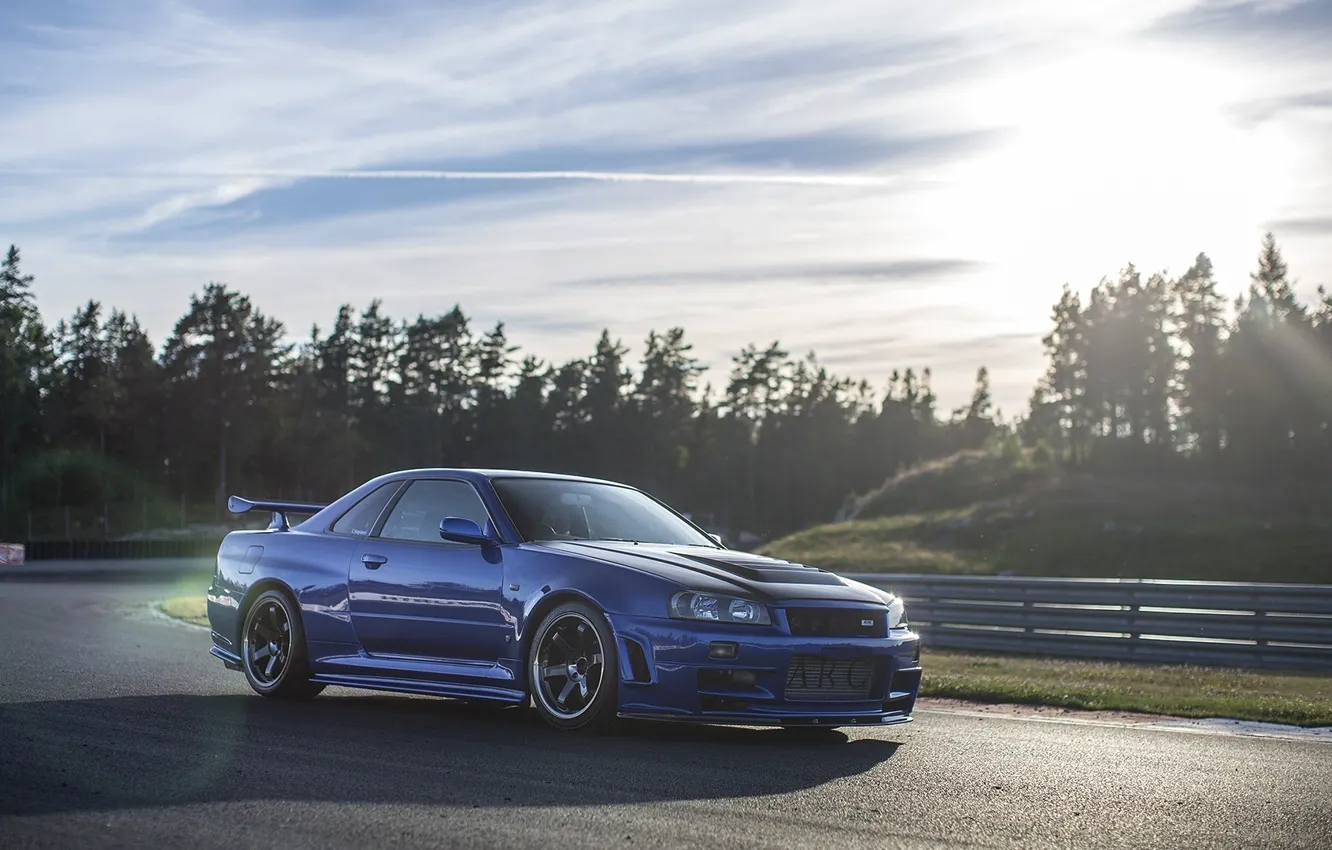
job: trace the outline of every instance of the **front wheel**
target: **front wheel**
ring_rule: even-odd
[[[529,680],[535,707],[544,721],[558,730],[606,730],[614,723],[618,706],[618,660],[614,638],[605,617],[598,610],[579,602],[571,602],[556,607],[542,621],[530,645],[528,662]]]
[[[288,595],[272,589],[260,595],[249,608],[244,621],[242,650],[243,668],[251,687],[259,694],[268,697],[301,699],[315,696],[323,690],[324,685],[310,681],[305,639],[298,609]]]

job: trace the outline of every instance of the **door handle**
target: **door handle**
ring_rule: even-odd
[[[372,554],[364,554],[361,559],[362,563],[369,569],[377,569],[381,566],[386,563],[388,559],[385,556]]]

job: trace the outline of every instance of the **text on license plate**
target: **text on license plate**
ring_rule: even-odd
[[[785,692],[786,699],[841,700],[866,699],[870,692],[873,674],[872,663],[867,659],[838,659],[798,655],[792,657],[787,672]]]

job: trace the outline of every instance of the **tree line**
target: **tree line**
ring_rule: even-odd
[[[375,474],[410,466],[476,466],[524,468],[607,477],[640,486],[718,526],[770,535],[833,519],[850,494],[867,491],[908,466],[1000,438],[1018,440],[1077,467],[1233,476],[1260,482],[1325,477],[1332,468],[1332,298],[1321,289],[1316,305],[1301,304],[1274,237],[1266,236],[1247,292],[1232,305],[1221,294],[1209,259],[1201,253],[1184,275],[1143,274],[1131,265],[1082,296],[1065,286],[1044,343],[1048,364],[1025,416],[1010,425],[997,419],[983,367],[969,405],[939,412],[929,369],[893,371],[884,390],[829,371],[813,353],[796,358],[779,343],[745,346],[713,384],[679,326],[649,333],[637,358],[606,329],[588,356],[551,364],[510,344],[503,322],[480,330],[459,306],[435,316],[392,318],[377,299],[360,309],[344,304],[324,330],[315,326],[301,343],[241,293],[215,282],[196,293],[160,349],[130,314],[90,301],[51,327],[42,321],[16,246],[0,266],[0,530],[20,537],[24,513],[56,506],[179,500],[221,507],[228,492],[300,499],[329,500]]]
[[[1265,236],[1247,290],[1230,305],[1219,291],[1210,258],[1200,253],[1187,271],[1175,279],[1161,272],[1145,276],[1130,264],[1115,279],[1101,280],[1085,300],[1067,286],[1052,311],[1052,330],[1043,340],[1049,368],[1033,393],[1030,412],[1021,426],[1026,441],[1046,440],[1074,464],[1123,469],[1181,469],[1268,484],[1304,479],[1325,481],[1332,470],[1332,296],[1320,286],[1316,304],[1302,304],[1273,234]]]
[[[745,346],[714,387],[679,326],[649,333],[636,360],[623,343],[604,330],[588,356],[551,364],[512,345],[502,323],[480,330],[458,305],[436,316],[395,319],[375,300],[359,310],[344,304],[325,328],[314,327],[302,342],[292,343],[282,323],[262,312],[246,295],[215,282],[197,292],[159,350],[132,315],[91,300],[53,326],[45,325],[33,300],[34,279],[22,271],[19,250],[11,247],[0,269],[0,389],[5,400],[0,438],[0,519],[11,536],[21,536],[26,513],[58,506],[156,501],[211,502],[219,516],[227,493],[316,500],[330,500],[371,476],[395,469],[428,466],[478,466],[567,472],[616,479],[642,487],[716,526],[768,535],[831,519],[852,491],[865,491],[907,465],[982,443],[996,428],[985,369],[979,370],[973,402],[945,417],[938,414],[929,369],[893,372],[884,391],[829,371],[813,354],[796,358],[779,343]]]

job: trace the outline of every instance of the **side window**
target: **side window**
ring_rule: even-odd
[[[446,517],[459,517],[473,520],[484,529],[490,517],[472,485],[459,481],[433,480],[413,481],[391,512],[380,534],[381,538],[445,544],[439,535],[440,522]]]
[[[369,535],[384,508],[401,482],[394,481],[380,486],[364,497],[338,519],[331,527],[331,531],[364,537]]]

